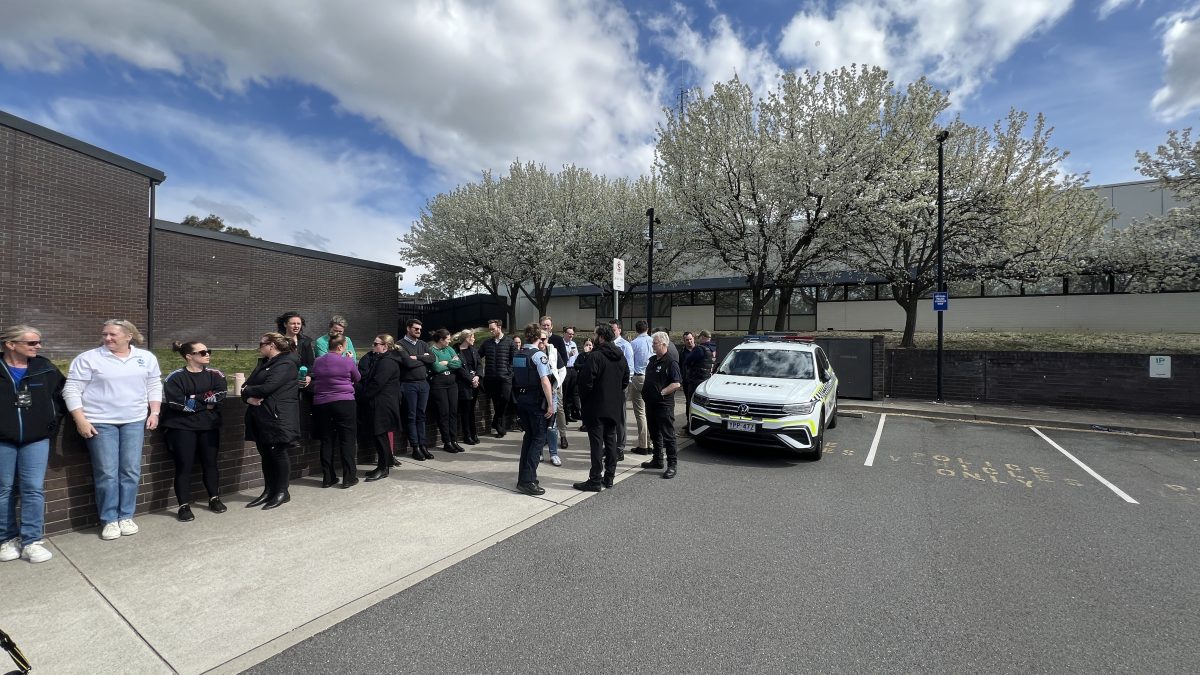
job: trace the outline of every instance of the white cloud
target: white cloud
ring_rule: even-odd
[[[67,3],[19,3],[7,8],[0,29],[0,64],[12,68],[58,71],[77,65],[88,52],[190,78],[220,96],[280,80],[292,80],[317,86],[334,96],[342,110],[372,120],[452,179],[472,178],[480,168],[502,168],[515,158],[535,159],[553,166],[573,161],[614,175],[639,175],[651,166],[653,129],[658,118],[662,78],[637,60],[637,28],[621,6],[588,0],[489,3],[479,0],[397,3],[386,0],[363,0],[352,7],[318,0],[191,1],[127,0],[118,3],[96,0]]]
[[[1098,16],[1102,21],[1118,10],[1130,4],[1134,0],[1104,0],[1098,10]],[[1142,0],[1137,0],[1137,4],[1140,8],[1142,4]]]
[[[1070,8],[1070,3],[1057,0],[934,0],[916,3],[909,0],[857,0],[837,5],[830,13],[820,4],[797,13],[782,32],[777,53],[789,63],[820,70],[829,70],[854,63],[886,67],[896,82],[908,82],[927,74],[936,85],[949,89],[957,101],[973,95],[997,65],[1005,61],[1022,42],[1054,26]]]
[[[177,222],[196,212],[197,200],[205,206],[233,208],[213,211],[227,219],[230,213],[254,218],[251,233],[268,241],[299,244],[349,256],[352,251],[368,251],[367,259],[403,266],[397,241],[418,214],[384,211],[372,204],[379,197],[391,199],[409,183],[402,168],[388,155],[324,141],[287,136],[275,130],[246,125],[223,126],[187,111],[139,101],[98,101],[63,99],[52,102],[46,111],[21,111],[23,116],[73,136],[106,143],[108,138],[127,137],[134,131],[188,159],[195,165],[168,171],[168,180],[157,188],[156,217]]]
[[[1153,96],[1152,107],[1161,121],[1172,122],[1200,109],[1200,3],[1159,20],[1159,25],[1164,26],[1162,53],[1165,61],[1164,84]]]
[[[775,85],[780,69],[771,54],[769,45],[763,43],[748,47],[732,26],[728,17],[718,14],[709,25],[710,34],[706,36],[692,28],[687,9],[676,5],[672,14],[653,17],[648,23],[651,30],[659,34],[662,45],[667,52],[690,67],[691,73],[682,75],[688,87],[698,87],[709,93],[714,83],[728,81],[736,74],[742,82],[749,84],[754,91],[763,93]]]

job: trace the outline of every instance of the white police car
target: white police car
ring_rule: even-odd
[[[790,336],[751,336],[728,353],[715,373],[696,389],[688,411],[689,431],[699,444],[764,445],[786,448],[801,452],[814,461],[821,458],[825,431],[836,426],[838,380],[824,351],[809,338]]]

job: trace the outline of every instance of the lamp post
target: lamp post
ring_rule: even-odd
[[[937,229],[937,286],[938,292],[946,292],[943,263],[944,235],[944,184],[943,177],[944,155],[944,142],[949,138],[949,130],[941,130],[936,137],[938,145],[938,176],[937,199],[938,218]],[[944,311],[937,311],[937,354],[936,377],[936,401],[943,402],[943,347],[944,325]]]
[[[657,221],[654,214],[656,210],[652,207],[646,210],[648,221],[647,233],[649,250],[648,257],[646,301],[646,310],[647,324],[652,327],[653,325],[653,260],[655,247],[654,230],[654,226]]]

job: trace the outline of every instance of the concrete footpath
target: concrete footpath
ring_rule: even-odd
[[[514,492],[520,433],[470,446],[466,453],[450,455],[435,450],[432,462],[408,460],[387,479],[346,490],[320,488],[318,476],[293,481],[291,502],[273,511],[242,508],[257,492],[226,496],[229,512],[217,516],[200,506],[192,523],[178,523],[173,509],[139,517],[140,534],[108,542],[100,540],[96,529],[54,536],[47,540],[55,559],[35,566],[21,560],[0,564],[0,626],[13,637],[39,673],[237,673],[452,565],[593,495],[572,490],[571,483],[586,478],[588,462],[586,437],[575,424],[568,433],[570,448],[562,451],[563,467],[542,463],[538,474],[547,494],[537,499]],[[896,401],[872,402],[842,399],[841,414],[888,413],[1096,430],[1121,429],[1186,439],[1200,439],[1200,419],[1102,412]],[[617,483],[639,469],[644,457],[627,453]],[[0,670],[4,672],[7,656],[0,654]]]

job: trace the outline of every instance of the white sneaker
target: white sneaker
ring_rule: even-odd
[[[119,530],[121,535],[126,536],[137,534],[140,529],[132,519],[124,519],[119,521],[118,522]]]
[[[106,540],[113,540],[119,538],[121,535],[120,527],[117,522],[110,522],[105,524],[100,535],[101,539]]]
[[[39,540],[32,543],[24,547],[22,555],[27,560],[32,563],[39,563],[44,562],[52,558],[53,554],[49,550],[44,547],[44,542]]]
[[[16,537],[0,543],[0,562],[15,560],[20,557],[21,550],[20,537]]]
[[[554,454],[556,455],[551,455],[551,461],[554,466],[562,466],[562,461],[559,456],[560,455]]]

